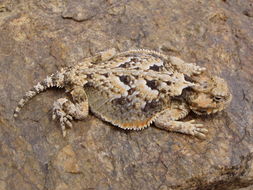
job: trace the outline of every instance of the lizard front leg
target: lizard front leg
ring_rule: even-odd
[[[203,124],[196,124],[194,120],[184,122],[182,121],[176,121],[183,118],[189,113],[190,109],[184,104],[178,104],[178,102],[174,103],[171,104],[173,105],[162,112],[161,112],[154,122],[155,126],[157,127],[168,131],[177,132],[194,136],[201,138],[207,138],[205,134],[209,131],[207,129],[203,128]]]
[[[61,98],[54,102],[53,107],[53,119],[58,118],[60,122],[61,127],[63,136],[66,136],[66,126],[70,127],[71,129],[72,125],[71,122],[74,118],[79,120],[83,119],[88,116],[88,111],[89,109],[87,96],[82,86],[75,86],[71,92],[71,94],[73,98],[74,103],[69,100],[66,98]]]

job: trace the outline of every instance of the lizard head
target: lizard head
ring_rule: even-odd
[[[194,83],[195,81],[195,86],[192,87],[192,90],[190,90],[187,96],[188,105],[192,111],[199,115],[217,113],[215,112],[221,111],[227,107],[231,101],[232,97],[232,95],[225,80],[219,77],[215,76],[212,77],[206,74],[200,74],[202,75],[194,76],[193,79]]]

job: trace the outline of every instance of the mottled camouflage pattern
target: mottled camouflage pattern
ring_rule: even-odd
[[[37,94],[51,87],[56,87],[65,88],[67,92],[70,92],[73,98],[74,103],[65,98],[58,99],[54,104],[53,113],[53,118],[58,118],[61,124],[63,135],[66,135],[65,125],[71,127],[71,119],[84,119],[88,114],[89,108],[96,116],[121,128],[137,130],[142,129],[148,126],[153,122],[158,127],[170,131],[174,131],[192,135],[204,138],[207,131],[201,124],[194,124],[194,121],[184,122],[176,120],[184,118],[191,110],[198,114],[208,114],[223,110],[229,103],[232,97],[225,81],[218,77],[208,75],[204,69],[193,63],[187,63],[176,57],[164,55],[154,51],[146,50],[131,50],[126,52],[118,53],[112,48],[95,56],[87,58],[82,62],[72,67],[63,69],[47,78],[35,86],[20,101],[15,111],[14,116],[16,116],[25,103]]]

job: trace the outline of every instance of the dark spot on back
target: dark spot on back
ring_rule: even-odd
[[[150,101],[152,102],[146,102],[146,104],[143,110],[145,112],[147,112],[156,109],[154,110],[158,109],[160,102],[155,100]]]
[[[157,89],[158,85],[159,87],[159,82],[156,80],[146,80],[146,82],[147,86],[151,88],[152,90]]]
[[[131,82],[131,78],[130,77],[126,75],[127,76],[123,75],[121,76],[119,76],[120,81],[127,85]]]
[[[163,66],[152,65],[152,67],[151,65],[149,69],[155,71],[162,71],[163,67]]]
[[[128,95],[132,95],[135,91],[135,88],[130,88],[128,91]]]
[[[172,84],[171,81],[166,81],[166,84],[169,86]]]
[[[86,87],[92,87],[93,85],[93,83],[89,81],[90,82],[88,82],[83,86]]]
[[[120,65],[119,66],[119,67],[124,68],[128,68],[132,65],[130,64],[136,63],[140,60],[139,59],[135,57],[133,58],[131,58],[131,60]]]
[[[129,68],[130,67],[130,63],[128,62],[126,62],[120,65],[119,66],[119,67],[124,68]]]
[[[103,76],[105,76],[107,79],[109,76],[109,74],[108,73],[104,73]]]
[[[194,80],[190,77],[186,75],[184,75],[185,80],[190,82],[194,82]]]
[[[87,74],[87,78],[90,79],[94,78],[93,77],[93,74]]]
[[[112,102],[116,104],[124,105],[125,104],[129,101],[128,100],[126,97],[122,97],[120,98],[114,99]]]
[[[160,89],[160,93],[166,93],[168,92],[164,89]]]
[[[139,76],[138,75],[134,75],[132,76],[136,79],[139,79]]]
[[[132,60],[131,61],[136,63],[136,62],[140,61],[135,57],[130,59]]]

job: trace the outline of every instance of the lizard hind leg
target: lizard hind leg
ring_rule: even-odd
[[[74,103],[66,98],[61,98],[55,101],[53,105],[53,114],[52,116],[53,120],[57,118],[60,122],[61,130],[62,128],[62,133],[65,138],[66,134],[66,127],[72,128],[72,126],[71,121],[74,119],[81,120],[87,117],[89,109],[87,97],[83,88],[81,87],[76,87],[78,88],[74,88],[71,92],[74,102]]]

